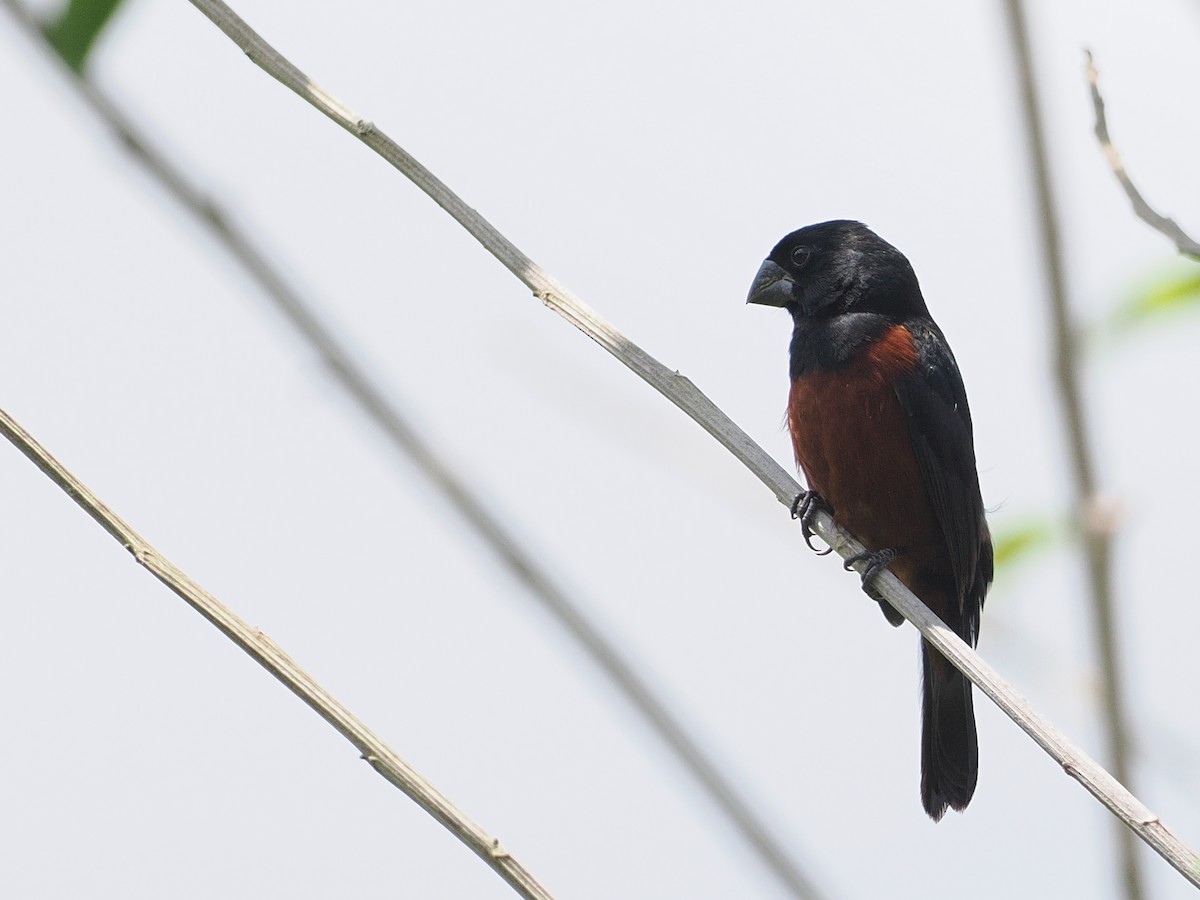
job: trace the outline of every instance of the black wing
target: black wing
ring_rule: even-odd
[[[973,444],[973,429],[963,381],[952,353],[942,333],[931,321],[906,322],[918,354],[915,371],[898,379],[895,392],[908,417],[909,433],[917,456],[921,475],[946,541],[958,596],[962,605],[964,637],[974,644],[978,633],[979,612],[992,574],[992,549],[981,498]]]

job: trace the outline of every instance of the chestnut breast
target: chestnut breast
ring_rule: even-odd
[[[910,587],[917,568],[947,553],[910,438],[907,417],[893,389],[897,379],[911,374],[918,358],[909,330],[896,324],[839,369],[816,369],[794,379],[789,398],[788,421],[796,459],[810,486],[829,504],[838,523],[857,537],[870,551],[893,548],[903,555],[892,568]]]

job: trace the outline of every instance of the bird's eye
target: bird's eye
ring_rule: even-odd
[[[811,260],[812,252],[808,247],[797,247],[791,251],[791,261],[796,268],[802,268]]]

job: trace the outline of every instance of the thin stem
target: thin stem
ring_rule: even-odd
[[[157,578],[267,670],[357,748],[369,764],[463,842],[520,894],[529,900],[551,900],[551,896],[501,844],[477,826],[300,667],[264,633],[254,629],[166,559],[67,470],[4,411],[0,409],[0,432]]]
[[[1159,213],[1146,201],[1129,176],[1109,134],[1104,101],[1098,87],[1098,73],[1090,50],[1086,50],[1086,73],[1093,105],[1095,120],[1094,133],[1114,174],[1130,202],[1136,215],[1144,222],[1171,240],[1179,252],[1200,260],[1200,243],[1185,232],[1174,220]]]
[[[190,0],[261,68],[368,145],[429,195],[546,304],[594,340],[695,420],[748,468],[789,508],[800,490],[796,481],[685,377],[670,370],[643,351],[556,282],[433,175],[372,124],[354,114],[307,79],[220,0]],[[929,642],[966,675],[1071,775],[1193,884],[1200,887],[1200,857],[1182,842],[1149,810],[1097,763],[1071,743],[944,624],[889,571],[875,580],[880,593],[913,624]],[[813,517],[814,529],[844,558],[860,553],[864,548],[821,511]]]
[[[191,185],[185,173],[166,156],[97,85],[78,73],[71,80],[94,111],[110,128],[135,159],[150,171],[175,200],[207,226],[329,368],[334,378],[391,442],[442,494],[520,584],[553,616],[669,748],[787,892],[800,900],[820,900],[822,895],[762,817],[723,772],[617,647],[553,578],[535,556],[445,461],[446,455],[433,448],[316,312],[316,305],[305,299],[219,204]],[[36,25],[16,0],[0,0],[24,20],[32,36],[37,34]]]
[[[1079,381],[1080,362],[1076,330],[1069,308],[1059,220],[1054,195],[1026,16],[1022,0],[1004,0],[1019,81],[1027,147],[1032,171],[1038,212],[1041,252],[1053,336],[1055,383],[1065,422],[1076,509],[1082,527],[1098,657],[1102,674],[1108,754],[1118,782],[1131,785],[1128,731],[1116,634],[1111,566],[1114,522],[1098,492],[1092,450]],[[1126,898],[1138,900],[1144,896],[1143,881],[1133,836],[1127,829],[1117,829],[1122,877]]]

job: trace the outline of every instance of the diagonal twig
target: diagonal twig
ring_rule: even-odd
[[[366,762],[461,840],[526,900],[552,900],[551,896],[501,844],[476,825],[322,687],[261,631],[253,628],[167,560],[68,471],[4,411],[0,409],[0,432],[128,551],[142,565],[295,694],[360,751]]]
[[[1086,70],[1095,117],[1094,131],[1110,167],[1131,203],[1135,214],[1144,222],[1171,240],[1176,246],[1179,252],[1200,260],[1200,243],[1188,235],[1174,220],[1159,213],[1150,206],[1132,181],[1109,135],[1104,101],[1098,87],[1098,71],[1094,64],[1091,50],[1085,50]]]
[[[751,804],[617,647],[588,617],[582,606],[557,584],[537,558],[488,507],[423,436],[315,311],[315,306],[303,297],[268,257],[220,206],[192,185],[181,168],[156,146],[100,87],[72,66],[72,82],[95,113],[109,126],[134,159],[150,171],[169,194],[206,225],[328,367],[339,384],[396,447],[425,475],[495,554],[512,575],[554,617],[659,736],[789,894],[800,900],[820,900],[822,895],[790,851]],[[2,0],[35,38],[41,34],[34,19],[17,0]]]
[[[409,154],[366,119],[362,119],[309,80],[298,68],[276,51],[220,0],[189,0],[262,69],[367,144],[431,197],[546,304],[590,337],[696,421],[759,478],[789,508],[800,489],[795,480],[686,378],[670,370],[629,340],[548,275]],[[1200,858],[1119,782],[1056,729],[972,650],[950,630],[891,573],[886,571],[875,581],[882,595],[913,624],[929,642],[966,675],[1075,779],[1193,884],[1200,887]],[[822,512],[814,518],[815,531],[844,558],[861,552],[863,547]],[[865,563],[855,564],[860,573]]]
[[[1104,703],[1104,723],[1109,759],[1119,783],[1131,785],[1129,730],[1115,623],[1112,552],[1115,523],[1099,491],[1089,428],[1080,386],[1077,329],[1070,312],[1058,213],[1055,202],[1026,15],[1023,0],[1004,0],[1018,79],[1026,142],[1033,178],[1041,237],[1040,244],[1054,344],[1054,374],[1064,419],[1072,474],[1075,512],[1082,527],[1096,648],[1101,672]],[[1127,829],[1117,829],[1124,892],[1128,900],[1140,900],[1144,895],[1143,878],[1133,836]]]

